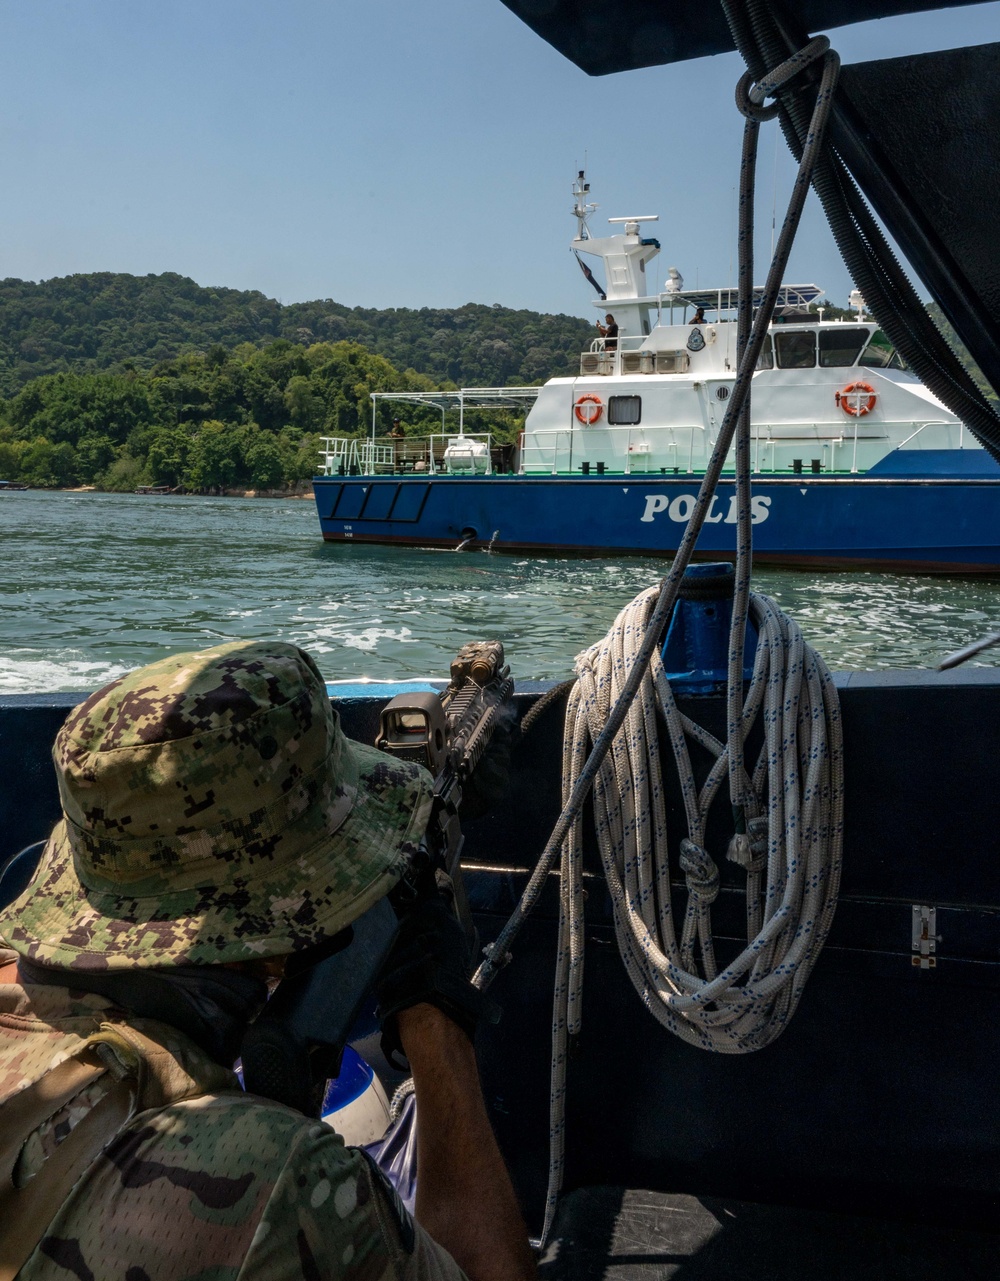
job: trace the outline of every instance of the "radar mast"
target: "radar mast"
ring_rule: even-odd
[[[575,200],[573,211],[578,223],[576,240],[590,239],[591,235],[588,224],[589,215],[598,209],[597,203],[590,203],[586,200],[590,190],[590,185],[585,178],[585,172],[582,168],[578,173],[577,178],[573,185],[572,190]]]

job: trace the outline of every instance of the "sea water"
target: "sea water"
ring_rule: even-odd
[[[574,656],[602,637],[624,603],[662,578],[669,559],[619,557],[598,559],[323,544],[312,501],[31,492],[0,493],[0,693],[93,689],[128,670],[174,652],[240,639],[290,641],[310,651],[327,679],[445,676],[456,648],[469,639],[496,637],[504,641],[515,678],[564,678],[572,673]],[[932,666],[948,652],[1000,627],[1000,582],[984,579],[762,569],[755,574],[755,588],[776,598],[834,670]],[[982,655],[983,663],[1000,661],[998,649]]]

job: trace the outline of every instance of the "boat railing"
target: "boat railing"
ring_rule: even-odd
[[[668,307],[670,311],[669,323],[674,324],[673,313],[675,308],[681,308],[685,317],[688,309],[695,310],[699,307],[715,313],[715,319],[706,323],[715,324],[729,323],[725,313],[736,313],[739,301],[739,292],[735,286],[707,289],[691,289],[666,290],[637,301],[657,306],[658,324],[662,323],[663,312]],[[790,308],[805,311],[823,296],[823,288],[810,284],[784,284],[779,288],[775,303],[778,315],[783,309]],[[753,306],[755,310],[761,305],[764,290],[763,286],[755,286],[753,292]]]
[[[320,474],[330,476],[347,473],[351,462],[358,467],[356,438],[322,437],[320,455]]]
[[[618,338],[610,340],[616,344],[618,349],[631,350],[638,350],[646,340],[647,335],[637,335],[619,334]],[[607,339],[599,336],[593,339],[589,348],[589,352],[600,352],[608,350],[606,346]],[[615,351],[614,347],[609,350]]]
[[[776,452],[778,448],[785,448],[796,440],[801,439],[804,453],[806,443],[815,449],[832,451],[830,458],[826,460],[826,469],[833,469],[835,452],[849,442],[852,446],[852,472],[857,472],[858,420],[853,420],[853,432],[846,438],[842,430],[840,436],[822,436],[820,432],[829,430],[830,423],[798,422],[793,425],[802,433],[801,437],[790,437],[780,433],[788,429],[790,423],[753,423],[751,430],[753,453],[751,466],[754,473],[776,470]],[[767,467],[767,450],[771,451],[771,468]]]
[[[879,431],[873,431],[871,425],[859,417],[844,425],[850,429],[837,435],[829,435],[830,422],[797,422],[795,426],[799,435],[792,437],[785,434],[791,423],[754,423],[752,429],[753,456],[752,469],[758,473],[767,469],[767,450],[771,451],[773,471],[775,451],[791,444],[796,440],[813,444],[821,451],[829,451],[829,458],[820,462],[824,470],[838,470],[838,454],[845,449],[850,448],[850,474],[857,474],[859,470],[858,449],[861,443],[890,440],[893,429],[900,429],[913,424],[879,421]],[[898,443],[892,446],[893,450],[902,449],[927,428],[956,426],[947,420],[938,419],[921,422]],[[964,447],[964,426],[959,424],[959,448]],[[867,428],[862,435],[861,426]]]
[[[602,425],[583,428],[538,428],[526,433],[520,452],[520,473],[546,471],[553,475],[580,470],[584,463],[598,474],[694,473],[696,457],[703,458],[707,444],[705,424],[643,425]],[[895,430],[910,424],[875,423],[853,420],[833,436],[830,422],[797,422],[795,437],[788,436],[789,423],[753,423],[751,469],[756,473],[777,470],[777,453],[800,441],[804,471],[849,471],[855,475],[865,460],[859,458],[859,447],[871,442],[887,442]],[[923,422],[895,448],[901,448],[926,428],[952,426],[942,419]],[[607,457],[599,462],[600,452],[606,447]]]
[[[665,453],[674,460],[665,465],[660,461],[654,462],[657,470],[693,472],[694,466],[695,440],[706,431],[703,424],[666,426],[604,426],[586,429],[586,436],[595,439],[598,431],[602,440],[611,436],[609,463],[621,462],[621,466],[609,466],[607,470],[630,475],[636,472],[650,474],[655,446],[657,453]],[[583,429],[571,428],[539,428],[525,434],[521,452],[520,472],[547,469],[553,475],[574,470],[574,442],[585,438]],[[596,461],[587,459],[589,465],[596,466]]]
[[[646,339],[647,335],[630,335],[620,333],[617,338],[611,340],[615,345],[608,349],[606,338],[598,336],[593,339],[588,349],[581,354],[581,374],[621,375],[622,371],[621,366],[621,355],[623,351],[635,351],[641,349]]]
[[[907,437],[898,444],[895,448],[902,449],[928,427],[935,426],[946,426],[951,425],[945,420],[928,420],[920,425]],[[960,427],[959,448],[963,447],[964,422]]]
[[[443,462],[444,444],[439,441],[435,442],[429,437],[406,436],[392,441],[393,459],[389,470],[395,474],[401,474],[413,472],[435,474],[437,465]]]
[[[524,474],[526,470],[539,470],[547,466],[553,476],[560,473],[559,455],[565,439],[566,465],[562,470],[569,471],[573,470],[572,456],[574,428],[545,428],[526,433],[520,451],[519,473]],[[532,453],[538,454],[538,461],[534,462],[529,458]],[[544,443],[543,438],[551,438],[550,443]]]
[[[493,475],[493,441],[491,433],[439,432],[423,437],[410,436],[386,439],[322,437],[319,474],[327,477],[390,474],[423,473],[434,476],[443,470],[451,472],[467,470],[482,475]],[[463,450],[463,442],[468,442],[468,448]],[[468,465],[462,466],[463,458]]]
[[[363,473],[376,474],[380,471],[394,470],[394,449],[392,445],[387,445],[369,440],[358,441],[358,460]]]

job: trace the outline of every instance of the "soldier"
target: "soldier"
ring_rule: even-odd
[[[468,957],[459,923],[432,898],[405,919],[380,981],[380,1011],[411,1061],[420,1119],[416,1224],[372,1161],[320,1122],[242,1091],[231,1069],[243,1032],[288,958],[341,931],[394,886],[421,841],[430,810],[431,775],[345,738],[312,659],[291,645],[235,643],[162,660],[107,685],[70,713],[53,748],[63,808],[29,889],[0,915],[0,1278],[146,1281],[419,1278],[510,1281],[535,1275],[523,1222],[485,1113],[471,1041],[480,998],[468,981]]]

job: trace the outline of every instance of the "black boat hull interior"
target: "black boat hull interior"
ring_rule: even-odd
[[[640,1188],[670,1196],[712,1198],[920,1223],[935,1231],[995,1230],[1000,1192],[1000,1113],[996,1085],[1000,1048],[1000,793],[994,776],[1000,752],[1000,674],[988,669],[838,675],[845,727],[846,803],[843,889],[830,938],[789,1027],[770,1048],[747,1056],[712,1055],[678,1041],[647,1013],[628,980],[614,944],[608,896],[593,848],[589,854],[583,1038],[570,1065],[566,1188]],[[534,1229],[538,1230],[546,1180],[549,1044],[557,898],[555,877],[493,990],[505,1013],[497,1026],[483,1031],[478,1045],[488,1105]],[[484,940],[495,935],[519,894],[558,810],[561,713],[554,704],[515,750],[511,797],[499,812],[467,825],[467,886]],[[20,848],[45,836],[59,812],[50,752],[56,730],[77,695],[0,698],[1,866]],[[722,861],[724,890],[713,909],[716,934],[734,947],[743,923],[742,873]],[[912,941],[913,908],[936,908],[937,952],[933,969],[915,965]],[[372,742],[384,698],[339,701],[346,732]],[[723,723],[721,699],[687,699],[683,708],[716,732]],[[677,795],[669,797],[673,833],[683,836]],[[522,713],[544,687],[535,685],[517,694]],[[618,1193],[604,1192],[605,1211]]]

